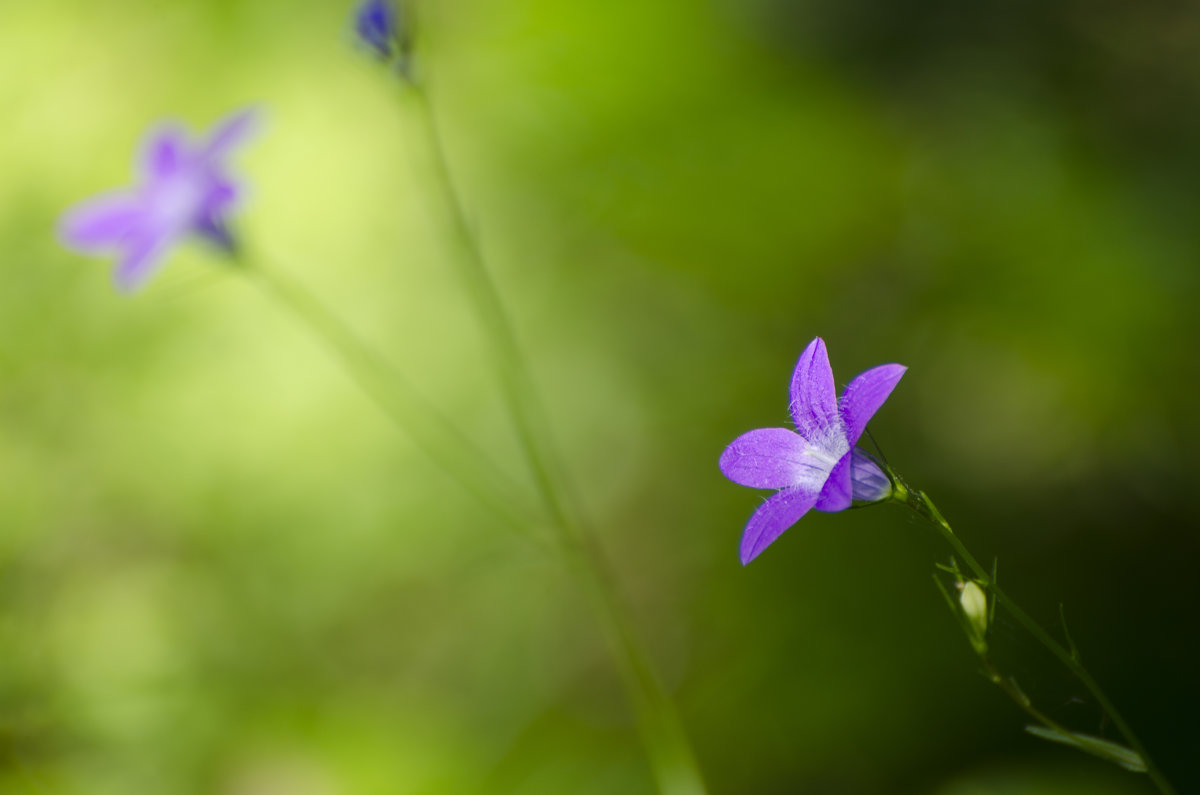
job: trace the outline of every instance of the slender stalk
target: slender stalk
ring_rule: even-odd
[[[627,610],[617,592],[609,565],[590,528],[582,504],[567,477],[558,448],[504,303],[491,278],[456,191],[442,147],[434,116],[423,88],[412,87],[424,129],[437,199],[458,250],[455,264],[489,341],[503,396],[514,423],[518,440],[540,497],[558,533],[570,569],[578,577],[613,648],[660,791],[668,795],[703,795],[705,786],[679,718],[638,639]]]
[[[990,681],[998,687],[1006,694],[1028,715],[1035,721],[1066,736],[1070,736],[1072,733],[1036,708],[1025,694],[1021,691],[1006,677],[995,666],[986,656],[981,655],[981,660]]]
[[[997,602],[1003,607],[1064,665],[1084,686],[1112,721],[1127,743],[1144,760],[1147,774],[1163,795],[1175,795],[1175,790],[1154,762],[1143,744],[1079,659],[1059,643],[1003,591],[992,576],[969,551],[944,517],[924,492],[911,489],[893,474],[894,501],[901,502],[936,527],[958,557],[966,563],[980,584],[992,593]]]
[[[247,276],[261,289],[288,309],[334,352],[350,376],[376,405],[403,431],[409,436],[420,450],[510,527],[534,539],[531,529],[543,521],[531,507],[521,504],[516,497],[523,488],[495,465],[431,403],[427,401],[403,375],[363,342],[344,322],[301,285],[277,272],[244,263],[239,271]]]
[[[416,446],[512,528],[527,533],[546,519],[512,499],[522,488],[494,465],[430,403],[423,398],[405,378],[363,342],[341,320],[298,283],[274,271],[257,266],[240,268],[262,290],[286,307],[335,353],[351,377],[388,417],[412,438]],[[620,671],[638,717],[639,729],[652,750],[651,757],[661,791],[670,795],[701,795],[705,792],[683,730],[647,659],[603,569],[601,558],[579,526],[572,524],[558,501],[560,513],[554,515],[555,525],[563,532],[560,541],[570,567],[602,622],[603,628],[621,663]]]

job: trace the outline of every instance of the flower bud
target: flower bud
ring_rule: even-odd
[[[852,499],[856,502],[878,502],[891,496],[893,488],[891,481],[873,457],[858,448],[854,448],[851,453],[851,465]]]
[[[396,15],[390,3],[385,0],[368,0],[359,6],[355,14],[355,30],[361,41],[376,52],[378,56],[385,59],[391,56],[396,36]]]
[[[395,69],[407,82],[413,82],[413,67],[412,60],[413,38],[411,10],[405,2],[397,3],[393,0],[365,0],[357,9],[354,16],[355,32],[362,43],[384,61],[394,60]]]
[[[967,581],[960,586],[959,604],[967,621],[970,641],[980,655],[985,654],[987,649],[986,636],[988,621],[988,607],[986,595],[981,587],[973,581]]]

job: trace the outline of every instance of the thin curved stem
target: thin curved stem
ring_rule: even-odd
[[[1141,758],[1146,766],[1146,773],[1163,795],[1175,795],[1175,790],[1154,762],[1143,744],[1092,676],[1075,655],[1058,642],[1004,592],[992,576],[969,551],[944,517],[924,492],[911,489],[892,473],[895,491],[891,499],[904,504],[936,527],[958,557],[965,562],[981,585],[991,592],[996,601],[1060,661],[1084,686],[1112,721],[1127,743]]]
[[[998,687],[1016,703],[1018,707],[1034,720],[1044,726],[1069,736],[1071,732],[1036,708],[1025,694],[1009,679],[1003,675],[987,657],[981,655],[981,661],[990,681]]]
[[[264,269],[258,262],[247,265],[238,269],[266,293],[285,307],[331,349],[351,377],[371,400],[432,460],[448,475],[500,518],[505,525],[540,543],[531,530],[543,521],[534,510],[517,499],[523,488],[487,457],[483,452],[431,403],[394,367],[368,346],[336,315],[299,283],[276,271]]]
[[[610,567],[590,528],[583,506],[567,476],[556,442],[506,308],[489,273],[454,186],[429,101],[422,87],[412,86],[423,125],[438,202],[459,253],[453,259],[487,337],[502,392],[516,430],[516,434],[540,498],[560,536],[560,541],[569,566],[579,579],[611,643],[645,743],[660,791],[668,795],[704,795],[705,786],[680,720],[639,641],[627,609],[618,594]]]

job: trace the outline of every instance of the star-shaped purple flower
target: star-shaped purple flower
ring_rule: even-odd
[[[886,364],[868,370],[852,380],[838,399],[824,341],[817,337],[805,348],[795,369],[790,390],[790,412],[797,432],[782,428],[767,428],[750,431],[735,439],[724,451],[719,461],[722,474],[738,484],[756,488],[780,489],[751,516],[742,539],[739,556],[745,566],[812,508],[831,513],[849,508],[854,500],[877,501],[891,493],[890,480],[870,457],[854,447],[869,421],[886,400],[907,368],[898,364]]]
[[[206,139],[190,141],[186,131],[175,125],[164,125],[149,136],[141,155],[140,183],[132,189],[102,195],[70,208],[60,220],[60,239],[70,248],[86,254],[116,254],[115,283],[125,292],[138,288],[161,264],[170,248],[189,235],[201,235],[231,253],[234,245],[225,223],[241,196],[240,186],[230,174],[225,160],[252,134],[258,118],[254,109],[234,114],[216,125]]]

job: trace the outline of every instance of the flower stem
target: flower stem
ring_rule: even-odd
[[[447,474],[498,516],[506,525],[538,542],[532,531],[539,523],[537,511],[517,499],[523,488],[489,460],[482,451],[431,403],[395,368],[361,340],[343,321],[300,284],[276,271],[265,269],[255,263],[238,269],[261,289],[288,309],[331,349],[351,377],[374,403],[431,459]]]
[[[985,655],[980,655],[981,662],[990,681],[998,687],[1014,701],[1018,707],[1034,720],[1046,727],[1068,736],[1072,733],[1037,709],[1030,700],[1009,678],[1005,677]]]
[[[456,191],[444,153],[435,118],[424,89],[414,86],[412,92],[424,129],[437,201],[458,250],[455,264],[488,339],[501,390],[515,426],[517,437],[541,500],[560,537],[560,543],[570,569],[577,576],[613,649],[660,791],[666,795],[703,795],[705,786],[681,722],[638,639],[626,607],[618,593],[610,567],[589,526],[582,504],[565,474],[558,448],[504,303],[491,278]]]
[[[894,490],[893,501],[901,502],[935,526],[960,559],[965,562],[981,585],[991,592],[998,603],[1003,607],[1064,665],[1084,686],[1112,721],[1127,743],[1144,761],[1147,774],[1163,795],[1175,795],[1175,790],[1155,763],[1137,736],[1077,657],[1059,643],[1003,591],[994,578],[969,551],[934,504],[924,492],[910,488],[892,472]],[[1051,728],[1060,728],[1037,713],[1034,717]]]

